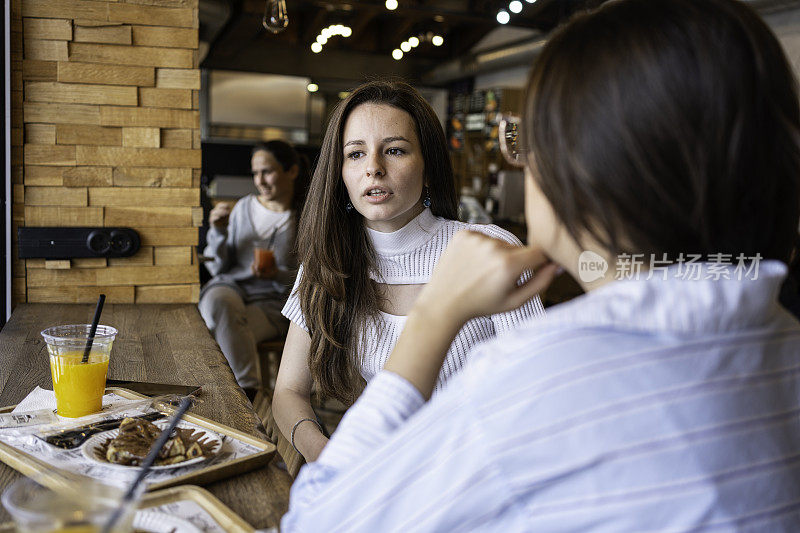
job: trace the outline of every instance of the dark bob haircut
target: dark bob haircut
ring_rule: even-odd
[[[580,243],[589,236],[614,253],[666,254],[673,261],[682,253],[745,255],[788,261],[797,234],[800,209],[800,116],[794,76],[777,39],[753,10],[734,0],[621,0],[605,4],[596,11],[580,14],[550,38],[531,72],[524,125],[536,181],[570,235]]]

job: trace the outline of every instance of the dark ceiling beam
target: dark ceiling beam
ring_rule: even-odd
[[[356,11],[368,11],[379,14],[402,16],[408,16],[421,19],[432,18],[437,15],[443,16],[446,22],[453,24],[469,23],[474,24],[496,23],[493,12],[482,16],[471,13],[469,1],[465,0],[457,0],[453,2],[436,2],[436,7],[417,5],[409,8],[400,1],[400,7],[393,11],[387,11],[382,1],[378,3],[357,2],[350,0],[313,0],[313,4],[319,6],[355,6]],[[528,28],[531,22],[524,17],[516,16],[508,26],[520,25]]]
[[[208,69],[234,70],[306,77],[314,79],[347,80],[361,81],[367,78],[390,76],[399,76],[411,82],[418,82],[422,73],[427,71],[435,65],[433,61],[410,57],[400,61],[396,61],[386,54],[374,54],[333,49],[328,49],[320,54],[313,54],[305,47],[293,46],[282,42],[260,40],[242,44],[235,53],[230,53],[234,47],[225,47],[221,41],[219,47],[210,51],[200,67]]]

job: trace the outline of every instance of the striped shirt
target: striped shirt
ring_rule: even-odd
[[[426,404],[414,386],[391,372],[379,373],[347,414],[317,462],[304,466],[292,489],[290,508],[282,523],[282,531],[505,531],[617,533],[631,531],[751,531],[800,532],[800,324],[777,303],[777,294],[787,269],[779,262],[762,262],[757,280],[678,280],[672,267],[667,280],[616,281],[548,312],[548,316],[506,336],[477,347],[468,364],[443,392]]]
[[[368,235],[376,254],[378,272],[371,276],[376,282],[388,284],[423,284],[428,282],[436,263],[455,233],[465,229],[476,231],[518,246],[522,243],[511,233],[493,225],[470,224],[434,216],[428,208],[400,229],[389,234],[367,229]],[[474,345],[514,329],[522,322],[532,318],[544,316],[544,310],[538,296],[517,309],[510,312],[476,318],[467,322],[455,338],[444,361],[435,389],[436,393],[443,389],[448,380],[460,370],[466,362],[470,350]],[[376,320],[365,323],[359,337],[362,341],[358,350],[361,363],[360,373],[368,383],[382,370],[406,322],[406,316],[393,315],[380,311]],[[301,266],[293,289],[282,311],[284,316],[308,332],[297,292],[303,271]]]

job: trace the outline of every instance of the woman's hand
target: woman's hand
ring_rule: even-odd
[[[228,224],[229,218],[232,208],[231,204],[228,202],[220,202],[209,212],[209,224],[221,230],[226,228]]]
[[[407,319],[406,324],[384,368],[403,377],[416,387],[425,398],[430,398],[444,358],[453,340],[463,325],[471,318],[515,309],[547,287],[556,276],[557,266],[548,260],[542,252],[531,248],[519,247],[473,232],[463,231],[456,234],[440,258],[429,282],[422,291]],[[524,271],[535,269],[534,278],[523,285],[517,285]]]
[[[547,258],[541,250],[513,245],[477,232],[461,231],[456,234],[439,260],[430,280],[420,295],[418,304],[435,309],[450,316],[461,324],[474,317],[499,313],[517,308],[546,288],[554,280],[558,266]],[[534,278],[519,286],[518,281],[526,270],[535,270]]]

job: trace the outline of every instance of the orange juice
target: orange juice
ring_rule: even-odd
[[[66,352],[56,355],[50,353],[50,363],[53,383],[57,406],[57,414],[66,417],[78,417],[101,411],[102,397],[104,392],[109,359],[109,354],[91,354],[88,363],[81,363],[83,352]]]

